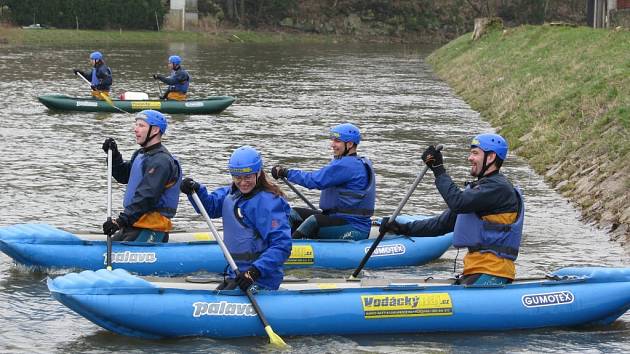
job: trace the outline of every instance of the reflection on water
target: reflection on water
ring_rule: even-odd
[[[220,116],[172,116],[164,144],[179,157],[186,174],[214,188],[230,182],[226,167],[231,150],[246,143],[261,149],[267,169],[276,164],[316,170],[330,159],[328,128],[342,121],[350,121],[361,127],[364,138],[359,151],[373,160],[377,173],[377,215],[391,214],[420,169],[420,156],[426,144],[443,142],[446,167],[456,182],[468,180],[467,145],[474,134],[492,129],[442,82],[435,78],[422,59],[427,50],[379,45],[352,46],[240,45],[203,46],[178,43],[162,47],[130,48],[115,46],[100,48],[114,72],[113,95],[128,91],[143,91],[157,97],[158,85],[150,78],[153,73],[165,71],[166,57],[176,52],[183,57],[183,65],[192,75],[191,96],[234,95],[239,100]],[[131,116],[122,114],[50,112],[36,101],[36,95],[58,93],[74,96],[88,94],[84,83],[72,75],[72,67],[85,69],[90,48],[3,48],[0,54],[2,105],[0,112],[0,186],[0,225],[41,221],[61,228],[98,230],[106,215],[106,158],[100,147],[105,137],[115,137],[125,159],[135,150]],[[66,309],[50,297],[42,275],[15,268],[9,258],[0,253],[0,352],[155,352],[269,352],[265,337],[222,341],[201,338],[161,341],[137,340],[110,334]],[[536,176],[521,158],[510,156],[503,169],[525,191],[526,220],[522,251],[517,263],[520,276],[539,276],[560,267],[578,265],[628,266],[628,255],[604,233],[580,222],[578,213]],[[287,339],[295,352],[419,352],[507,351],[514,352],[627,352],[630,348],[630,315],[626,315],[612,326],[579,330],[549,330],[514,332],[506,334],[425,334],[398,336],[304,337]],[[367,271],[367,276],[396,277],[427,275],[450,277],[455,264],[460,271],[463,254],[450,249],[441,259],[422,267]],[[446,206],[434,188],[430,172],[418,187],[402,212],[413,214],[437,214]],[[174,224],[179,229],[204,228],[204,224],[184,197]],[[289,270],[292,276],[347,276],[349,271]],[[119,212],[124,188],[114,184],[114,210]],[[310,201],[317,201],[318,192],[303,190]],[[294,204],[302,204],[287,190]]]

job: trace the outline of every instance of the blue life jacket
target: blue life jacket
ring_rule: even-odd
[[[183,174],[178,160],[173,155],[172,157],[178,171],[178,177],[177,181],[165,189],[154,209],[167,218],[172,218],[175,216],[179,200],[180,186]],[[143,178],[143,163],[146,155],[142,153],[139,153],[134,160],[131,169],[123,204],[125,208],[132,202],[136,190]],[[156,152],[159,153],[166,153],[164,152]]]
[[[224,241],[227,248],[235,262],[240,272],[244,272],[248,270],[254,262],[269,246],[262,238],[256,230],[245,224],[244,220],[243,211],[239,206],[239,202],[243,196],[238,190],[231,192],[225,196],[222,206],[222,216],[224,232]],[[265,275],[256,280],[256,284],[268,289],[277,289],[282,281],[283,277],[283,273],[282,266],[278,269],[267,271]],[[263,198],[265,192],[257,191],[250,199]],[[229,272],[231,277],[235,276],[231,269]]]
[[[112,83],[111,75],[112,77],[111,69],[104,64],[102,64],[93,68],[91,71],[91,85],[95,86],[98,90],[109,91]],[[105,71],[107,78],[101,82],[97,75],[99,71]]]
[[[319,206],[326,215],[342,214],[359,216],[368,218],[374,214],[376,180],[371,161],[365,157],[357,157],[363,164],[366,170],[362,171],[357,171],[357,174],[363,173],[367,173],[368,182],[366,186],[363,190],[359,190],[349,189],[342,185],[324,189],[321,193]]]
[[[490,252],[500,257],[512,260],[516,260],[519,250],[522,235],[524,215],[524,204],[521,192],[518,188],[513,188],[517,194],[519,203],[519,207],[517,220],[512,224],[503,224],[491,223],[483,220],[475,213],[458,214],[456,220],[453,236],[453,246],[458,248],[467,247],[470,252]]]
[[[181,76],[182,76],[181,73],[185,74],[186,79],[182,82],[178,81],[177,83],[170,85],[169,86],[169,91],[172,92],[178,92],[187,93],[189,86],[190,81],[190,77],[186,70],[185,70],[181,67],[176,70],[172,70],[171,77],[175,78],[175,79]]]

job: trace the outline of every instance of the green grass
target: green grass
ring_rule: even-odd
[[[502,31],[495,31],[472,43],[468,33],[434,52],[428,59],[438,75],[444,79],[467,101],[506,136],[512,148],[528,159],[538,172],[543,173],[548,167],[569,157],[579,159],[576,165],[588,166],[601,163],[605,173],[611,173],[628,164],[630,148],[629,124],[630,118],[630,61],[627,51],[630,44],[630,32],[601,30],[579,27],[525,26]]]
[[[34,45],[78,44],[101,44],[112,43],[135,44],[150,44],[174,42],[221,43],[231,42],[248,43],[279,43],[289,42],[312,43],[329,43],[339,41],[349,41],[350,37],[344,37],[317,35],[297,33],[293,34],[278,32],[259,32],[228,30],[223,30],[217,33],[201,32],[155,31],[109,31],[52,29],[38,30],[26,30],[19,28],[0,27],[0,43],[19,45],[23,44]]]

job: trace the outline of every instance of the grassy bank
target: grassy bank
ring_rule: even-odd
[[[628,53],[630,42],[630,31],[596,30],[584,27],[525,26],[491,33],[474,42],[466,35],[451,42],[433,53],[428,59],[438,75],[447,81],[454,90],[508,139],[513,150],[527,159],[536,171],[542,174],[560,191],[580,206],[586,219],[630,240],[630,64]]]
[[[268,32],[257,32],[233,30],[223,30],[219,32],[190,32],[168,31],[105,31],[83,30],[47,29],[39,30],[25,29],[10,27],[0,27],[0,44],[24,45],[93,44],[122,43],[127,44],[146,44],[176,42],[221,43],[233,42],[252,43],[288,43],[292,42],[301,43],[330,43],[348,40],[348,38],[333,36],[316,35],[300,33]]]

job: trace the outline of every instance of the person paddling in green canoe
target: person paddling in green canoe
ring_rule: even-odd
[[[161,99],[174,100],[182,101],[186,99],[187,92],[189,87],[190,79],[191,79],[189,74],[181,65],[182,60],[180,56],[176,55],[171,55],[168,60],[168,67],[171,71],[171,74],[167,77],[160,74],[154,74],[153,79],[161,81],[169,85],[167,89],[162,96]]]
[[[80,75],[90,82],[92,91],[91,95],[98,99],[106,100],[105,96],[109,99],[109,93],[112,83],[112,70],[105,64],[102,53],[98,51],[96,51],[90,54],[90,62],[93,67],[90,71],[86,73],[78,69],[73,69],[74,75]]]
[[[112,176],[120,183],[127,184],[123,205],[125,210],[116,218],[107,220],[103,225],[103,232],[107,235],[113,235],[112,240],[121,241],[154,242],[168,242],[168,234],[172,229],[171,219],[176,215],[179,199],[179,189],[183,174],[178,161],[166,148],[161,141],[163,135],[166,131],[168,123],[166,118],[162,113],[152,110],[144,110],[136,115],[135,120],[134,133],[136,142],[141,148],[136,150],[129,161],[124,161],[114,139],[107,137],[102,146],[104,151],[112,150]]]
[[[399,223],[395,220],[389,222],[389,218],[383,218],[379,231],[421,237],[442,235],[453,231],[453,245],[457,248],[467,248],[468,252],[464,258],[463,274],[456,283],[468,285],[497,285],[509,283],[514,280],[516,271],[514,262],[518,255],[522,234],[524,214],[524,204],[522,194],[499,170],[507,156],[508,150],[507,140],[497,134],[479,134],[472,140],[468,160],[471,164],[470,174],[478,180],[468,183],[464,190],[460,189],[446,172],[441,152],[433,146],[428,146],[421,158],[434,173],[436,187],[449,207],[440,215],[435,217],[408,223]]]

